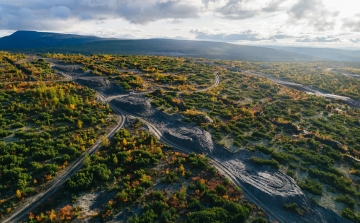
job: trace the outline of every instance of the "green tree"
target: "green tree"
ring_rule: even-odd
[[[82,129],[83,127],[83,123],[80,119],[77,121],[77,125],[78,129]]]

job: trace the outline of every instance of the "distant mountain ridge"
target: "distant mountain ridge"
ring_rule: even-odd
[[[316,58],[321,58],[328,61],[355,61],[360,62],[360,51],[358,50],[347,50],[343,49],[327,48],[323,48],[301,47],[293,47],[273,46],[267,46],[267,47],[280,50],[311,56],[318,57]]]
[[[147,39],[131,40],[109,39],[92,36],[86,36],[45,32],[25,31],[18,31],[7,37],[0,38],[0,50],[29,53],[44,53],[48,52],[93,54],[98,53],[132,55],[158,55],[171,56],[194,57],[225,60],[262,61],[266,62],[277,61],[314,61],[337,60],[360,61],[360,52],[344,50],[341,52],[331,52],[337,55],[332,57],[328,51],[324,53],[303,49],[305,50],[287,48],[261,47],[241,45],[219,42],[183,40],[163,39]],[[359,60],[355,53],[359,53]]]
[[[67,47],[61,47],[50,49],[46,49],[52,52],[61,52],[90,54],[93,53],[137,55],[159,55],[168,56],[191,57],[226,60],[260,61],[312,61],[316,59],[314,57],[269,48],[248,46],[244,45],[238,45],[220,42],[200,41],[183,40],[161,39],[145,39],[141,40],[119,40],[99,41],[80,45],[69,48]]]
[[[67,46],[76,45],[97,41],[103,40],[102,38],[91,36],[85,36],[70,34],[62,34],[46,32],[24,31],[18,31],[7,37],[0,38],[0,49],[5,50],[30,49],[29,48],[33,49],[51,47]]]

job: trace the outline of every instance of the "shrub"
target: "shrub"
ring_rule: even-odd
[[[354,208],[355,204],[355,200],[348,195],[342,195],[338,196],[335,200],[335,201],[341,202],[352,208]]]
[[[254,163],[261,166],[263,165],[267,165],[272,167],[276,169],[279,169],[280,168],[280,164],[275,160],[271,159],[271,160],[260,159],[262,158],[251,157],[250,160]]]

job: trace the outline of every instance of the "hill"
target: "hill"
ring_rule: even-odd
[[[149,39],[147,40],[113,40],[98,42],[100,41],[79,45],[71,48],[65,47],[61,47],[50,49],[48,49],[54,52],[84,53],[87,54],[91,53],[122,54],[149,55],[182,56],[199,57],[211,59],[232,60],[257,61],[311,61],[316,59],[312,57],[285,51],[261,47],[248,46],[217,42],[163,39]]]
[[[91,36],[84,36],[69,34],[62,34],[45,32],[25,31],[18,31],[7,37],[0,38],[0,49],[5,50],[13,50],[30,49],[34,49],[50,47],[69,46],[82,44],[97,41],[101,41],[102,39],[97,37]]]
[[[268,46],[271,48],[290,52],[295,53],[321,58],[324,60],[329,61],[360,61],[360,51],[340,49],[330,48],[322,48],[300,47],[288,47]]]
[[[103,39],[95,37],[64,34],[27,31],[19,31],[7,37],[0,38],[0,50],[5,50],[9,51],[33,53],[55,52],[68,53],[75,53],[92,54],[96,53],[138,55],[144,54],[151,55],[179,56],[200,57],[212,59],[233,60],[258,61],[311,61],[316,60],[316,58],[306,55],[274,49],[259,47],[239,45],[217,42],[180,40],[164,39],[124,40]]]

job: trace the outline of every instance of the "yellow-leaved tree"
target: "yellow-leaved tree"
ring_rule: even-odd
[[[20,190],[18,190],[20,189],[16,190],[16,197],[20,199],[22,195]]]

